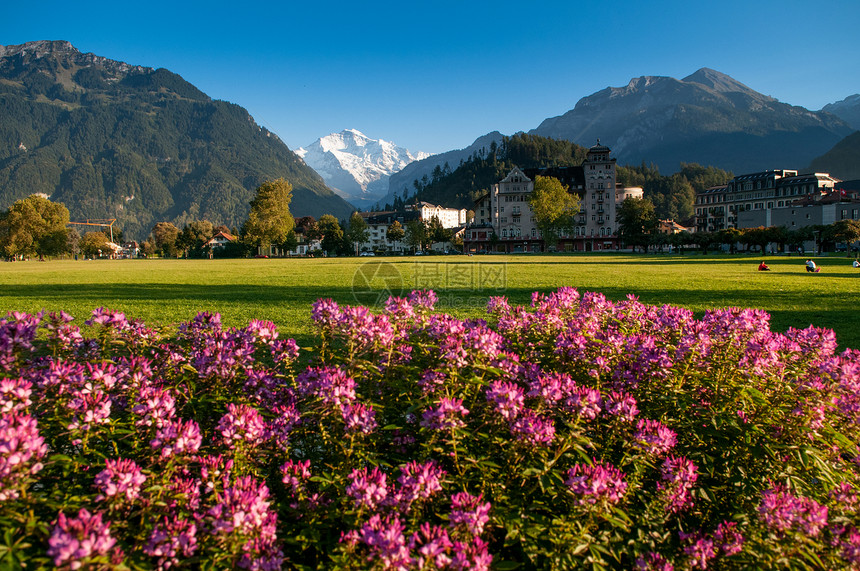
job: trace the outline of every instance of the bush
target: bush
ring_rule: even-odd
[[[67,314],[11,314],[0,322],[0,520],[6,533],[0,555],[7,566],[187,567],[401,569],[616,568],[620,569],[847,568],[860,564],[860,531],[856,528],[860,365],[857,350],[836,354],[833,332],[813,328],[773,333],[766,312],[733,308],[708,312],[699,320],[684,308],[646,306],[631,298],[613,304],[602,295],[565,288],[548,295],[534,294],[532,307],[511,307],[503,297],[490,300],[489,321],[463,321],[433,312],[434,292],[413,292],[407,299],[391,298],[382,314],[321,299],[312,308],[320,343],[302,353],[291,339],[280,339],[273,323],[254,320],[246,328],[224,329],[217,314],[202,313],[172,334],[99,308],[88,322],[95,336],[87,339]]]

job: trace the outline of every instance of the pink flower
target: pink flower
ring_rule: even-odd
[[[762,501],[758,509],[760,517],[768,527],[780,532],[785,532],[791,530],[800,531],[812,537],[816,537],[827,524],[828,518],[828,508],[810,498],[793,496],[783,485],[778,485],[773,488],[762,493]]]
[[[626,422],[632,422],[639,412],[635,398],[626,393],[613,391],[607,396],[605,406],[605,412]]]
[[[465,422],[460,418],[470,412],[462,406],[462,399],[444,397],[440,399],[436,408],[430,408],[424,411],[420,425],[433,430],[438,430],[460,428],[465,426]]]
[[[511,432],[517,440],[527,442],[535,446],[546,446],[552,443],[555,437],[555,427],[552,420],[542,417],[530,409],[525,409],[516,420],[511,423],[510,428]]]
[[[448,554],[453,545],[449,538],[447,531],[442,527],[429,524],[425,522],[420,526],[419,531],[414,533],[408,544],[410,551],[416,552],[415,562],[419,569],[431,568],[445,569],[451,562],[451,558]]]
[[[135,423],[138,427],[145,426],[153,426],[160,428],[175,417],[176,413],[175,408],[175,400],[170,390],[156,387],[152,385],[144,385],[141,389],[140,393],[135,404],[132,408],[132,412],[137,416]]]
[[[28,415],[9,413],[0,415],[0,502],[18,498],[22,489],[26,486],[31,477],[43,469],[43,465],[39,461],[47,454],[47,446],[39,433],[37,422],[34,418]]]
[[[30,398],[32,393],[32,383],[22,378],[15,379],[0,379],[0,414],[13,413],[13,412],[20,413],[26,412],[28,408],[32,403]]]
[[[81,509],[76,518],[68,518],[61,512],[48,540],[49,546],[47,555],[53,558],[55,566],[68,565],[71,570],[79,569],[92,562],[95,557],[105,557],[110,553],[116,542],[111,535],[109,522],[103,521],[101,514],[97,513],[92,515],[85,509]]]
[[[638,557],[636,561],[636,569],[639,571],[674,571],[674,566],[666,560],[663,556],[658,553],[653,552],[649,552],[642,556]]]
[[[495,411],[504,419],[510,421],[514,420],[521,412],[524,406],[524,390],[512,382],[498,380],[492,382],[487,390],[486,395],[487,400],[495,404]]]
[[[155,438],[150,441],[150,446],[155,449],[160,448],[160,458],[166,458],[177,456],[192,455],[198,451],[202,443],[202,438],[198,424],[194,420],[182,421],[168,420],[163,426],[157,430]]]
[[[351,482],[346,489],[346,494],[353,498],[356,506],[360,508],[375,509],[387,498],[389,492],[387,484],[387,476],[375,466],[370,472],[365,468],[353,470],[349,477]]]
[[[452,508],[449,518],[450,527],[464,529],[470,534],[475,537],[482,535],[484,527],[489,520],[490,503],[482,501],[483,495],[474,496],[465,492],[461,492],[452,496]]]
[[[661,470],[661,482],[658,482],[657,489],[663,491],[664,500],[669,511],[677,513],[692,505],[692,500],[690,496],[690,492],[698,477],[696,464],[683,457],[668,456],[664,461]]]
[[[403,509],[407,511],[413,502],[421,500],[426,500],[442,490],[441,479],[446,473],[434,460],[422,464],[414,461],[400,467],[401,475],[397,478],[401,488],[397,493],[397,498]]]
[[[743,548],[744,539],[742,535],[737,529],[737,522],[722,521],[718,526],[714,534],[714,544],[725,556],[730,556],[740,552]]]
[[[111,412],[111,401],[109,396],[105,393],[99,390],[94,390],[93,392],[85,393],[80,393],[69,402],[67,406],[74,413],[72,421],[67,428],[74,431],[79,430],[88,431],[95,426],[109,423]]]
[[[289,460],[281,466],[282,482],[290,489],[293,496],[297,496],[305,490],[305,482],[311,478],[310,467],[310,460],[297,462]]]
[[[357,404],[345,404],[341,410],[346,432],[357,432],[365,434],[370,434],[376,429],[377,425],[375,418],[375,412],[371,406],[359,403]]]
[[[255,448],[265,441],[269,436],[267,423],[256,409],[244,404],[238,406],[233,403],[228,403],[227,407],[228,411],[221,419],[216,428],[221,435],[223,441],[230,449],[234,449],[238,446]]]
[[[109,498],[115,498],[122,500],[123,495],[127,501],[134,501],[139,495],[142,484],[146,481],[146,477],[142,473],[140,467],[133,461],[129,459],[107,459],[105,469],[96,476],[95,483],[101,493],[95,500],[99,501]]]
[[[152,557],[158,558],[156,565],[158,569],[167,569],[179,565],[181,561],[194,555],[197,550],[197,528],[194,522],[181,518],[174,518],[158,524],[153,529],[146,544],[143,548],[144,553]]]
[[[675,432],[674,432],[658,421],[641,419],[637,424],[637,430],[634,436],[635,446],[649,454],[657,456],[661,455],[667,452],[675,446],[677,439]]]
[[[627,488],[627,484],[624,480],[624,474],[617,468],[609,464],[601,464],[596,462],[591,466],[579,463],[569,470],[566,484],[578,498],[576,502],[580,505],[591,505],[604,502],[611,504],[617,504],[623,497]]]

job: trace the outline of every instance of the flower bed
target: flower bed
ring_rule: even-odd
[[[484,569],[541,568],[696,569],[721,568],[849,568],[860,565],[860,532],[857,527],[860,405],[860,351],[836,353],[833,332],[813,328],[773,333],[765,312],[745,309],[715,310],[697,319],[684,308],[643,306],[634,298],[612,303],[601,295],[564,288],[546,296],[535,293],[531,307],[511,307],[504,298],[491,299],[487,321],[463,321],[433,312],[434,292],[415,292],[405,299],[392,298],[382,313],[321,300],[312,307],[320,343],[304,350],[279,336],[272,322],[254,321],[242,329],[224,329],[217,314],[202,313],[170,335],[111,311],[97,309],[90,320],[97,337],[85,338],[69,316],[12,314],[0,322],[0,519],[4,532],[0,563],[12,567],[221,568]]]

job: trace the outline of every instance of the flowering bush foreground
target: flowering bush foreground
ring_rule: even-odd
[[[812,328],[773,334],[765,312],[745,309],[716,310],[696,320],[687,309],[645,306],[632,298],[614,304],[601,295],[565,288],[546,296],[535,293],[531,307],[511,307],[503,297],[489,301],[489,322],[460,320],[433,312],[434,292],[413,292],[408,299],[391,298],[382,314],[321,300],[312,309],[321,340],[302,369],[295,341],[281,339],[271,322],[253,321],[244,329],[222,329],[218,314],[201,313],[171,337],[115,312],[97,309],[90,320],[98,337],[87,340],[66,313],[33,316],[15,313],[0,321],[0,517],[3,531],[0,559],[4,567],[269,569],[288,568],[405,569],[617,568],[622,569],[859,568],[860,544],[857,509],[860,407],[860,351],[836,352],[833,332]]]

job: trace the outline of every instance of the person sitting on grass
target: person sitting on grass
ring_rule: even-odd
[[[854,268],[860,268],[860,261],[859,261],[856,259],[855,259],[852,264]]]
[[[758,267],[758,271],[770,271],[770,269],[763,260],[760,265]]]
[[[820,272],[820,268],[816,267],[816,266],[815,262],[810,259],[807,259],[805,263],[806,263],[806,271],[808,272],[812,272],[816,273]]]

